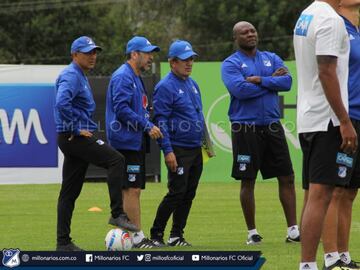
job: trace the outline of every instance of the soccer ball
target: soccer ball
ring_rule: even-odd
[[[129,232],[121,229],[119,228],[114,228],[116,229],[111,229],[107,234],[105,238],[105,242],[106,248],[109,251],[124,251],[129,250],[132,248],[133,244],[132,238]]]

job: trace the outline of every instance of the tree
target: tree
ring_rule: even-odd
[[[291,56],[292,46],[292,32],[297,18],[300,12],[308,3],[308,1],[302,0],[291,2],[290,6],[288,1],[248,0],[236,1],[238,0],[228,0],[224,1],[218,0],[201,1],[197,0],[186,0],[185,10],[181,15],[183,23],[188,30],[187,36],[191,38],[193,43],[196,44],[202,58],[209,60],[222,60],[228,56],[233,50],[232,27],[239,21],[247,21],[253,24],[257,28],[260,39],[259,48],[276,52],[284,58]]]
[[[72,41],[81,35],[96,36],[100,31],[102,23],[98,23],[101,19],[103,14],[107,14],[110,8],[105,5],[98,6],[84,5],[84,0],[80,6],[75,6],[68,1],[49,1],[42,0],[33,2],[30,6],[29,1],[8,1],[0,7],[0,26],[1,52],[0,59],[2,63],[47,64],[63,64],[69,62],[70,58],[70,46]]]
[[[124,54],[126,43],[133,35],[143,35],[155,44],[160,46],[161,50],[156,59],[165,62],[169,44],[176,39],[185,39],[191,42],[198,53],[201,61],[221,61],[233,52],[234,46],[232,38],[232,28],[235,23],[242,20],[249,21],[257,28],[260,38],[259,49],[273,51],[286,59],[293,58],[292,39],[292,34],[295,22],[301,10],[308,4],[308,0],[300,0],[289,3],[285,0],[167,0],[34,0],[30,1],[22,0],[4,0],[0,5],[0,63],[49,64],[67,64],[70,60],[70,45],[73,40],[82,35],[91,36],[104,50],[98,58],[98,64],[93,74],[101,74],[110,75],[124,60]]]

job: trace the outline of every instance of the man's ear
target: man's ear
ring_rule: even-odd
[[[134,51],[133,51],[129,54],[131,55],[131,59],[137,59],[138,55],[138,52]]]

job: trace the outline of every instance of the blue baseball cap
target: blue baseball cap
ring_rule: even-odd
[[[82,36],[73,41],[73,42],[71,46],[71,53],[79,52],[83,53],[87,53],[95,49],[100,51],[103,49],[99,46],[97,46],[91,38],[86,36]]]
[[[134,37],[128,41],[126,49],[126,54],[128,54],[132,52],[132,51],[149,52],[156,51],[156,52],[160,51],[160,48],[158,46],[150,44],[149,40],[144,37],[140,36],[136,36]]]
[[[186,41],[182,40],[175,40],[170,46],[168,56],[170,58],[178,58],[181,60],[185,60],[193,56],[197,56],[199,55],[195,52],[194,52],[190,43]]]

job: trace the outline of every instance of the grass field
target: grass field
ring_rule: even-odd
[[[240,250],[261,250],[267,261],[262,269],[273,270],[297,269],[300,255],[300,244],[285,244],[286,226],[281,207],[278,198],[277,185],[275,181],[257,182],[256,189],[257,214],[256,218],[258,230],[264,238],[263,242],[260,246],[250,247],[245,244],[247,232],[239,204],[239,184],[235,182],[223,183],[201,183],[189,218],[185,233],[186,239],[193,244],[192,250],[208,250],[217,251]],[[19,248],[23,250],[54,250],[55,245],[56,211],[57,198],[60,185],[51,184],[47,185],[0,185],[0,248]],[[86,183],[76,205],[72,226],[72,236],[78,245],[86,250],[104,250],[104,237],[110,228],[107,224],[109,214],[107,186],[103,183]],[[151,225],[158,205],[166,191],[165,183],[159,184],[149,183],[142,195],[142,210],[143,228],[147,235]],[[358,202],[354,206],[354,211],[350,250],[355,260],[360,258],[360,212]],[[297,187],[298,217],[300,214],[303,194],[298,183]],[[87,211],[93,205],[105,210],[97,213]],[[322,267],[322,246],[318,255],[318,264]],[[189,248],[170,248],[166,250],[189,250]]]

